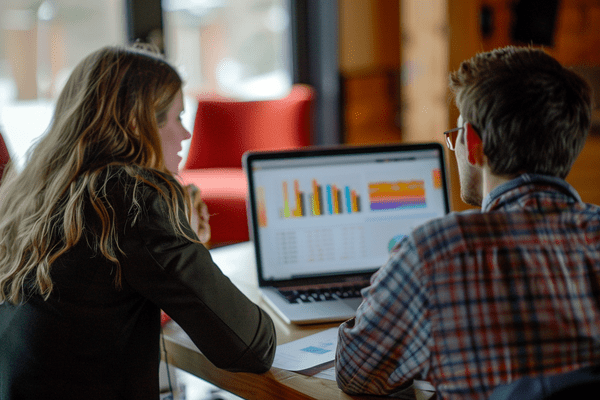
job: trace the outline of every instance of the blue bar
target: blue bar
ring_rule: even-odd
[[[346,202],[347,210],[348,213],[352,213],[352,205],[351,192],[349,186],[346,186],[345,189]]]

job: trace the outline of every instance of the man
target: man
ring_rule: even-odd
[[[388,262],[372,278],[371,286],[363,291],[364,300],[355,318],[340,325],[336,364],[337,384],[348,393],[392,394],[416,379],[429,380],[436,388],[438,399],[487,399],[494,387],[527,376],[556,374],[600,363],[600,207],[583,203],[575,190],[563,180],[583,146],[591,123],[591,90],[584,81],[539,49],[508,47],[478,55],[463,63],[449,79],[460,114],[457,128],[446,132],[449,148],[455,151],[459,172],[462,199],[467,203],[481,206],[481,210],[456,213],[429,222],[417,228],[394,249]]]

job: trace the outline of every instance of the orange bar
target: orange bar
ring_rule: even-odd
[[[298,180],[294,180],[294,194],[296,205],[292,215],[295,217],[302,217],[302,210],[301,206],[302,202],[301,197],[301,192],[299,188],[299,184]]]
[[[332,185],[332,195],[333,207],[333,211],[335,214],[339,214],[340,212],[339,208],[340,206],[339,198],[338,189],[336,185]]]
[[[352,190],[351,193],[351,198],[352,212],[358,212],[358,201],[357,194],[355,190]]]
[[[312,182],[313,192],[312,198],[313,208],[313,215],[321,215],[321,207],[319,195],[319,187],[315,178]]]

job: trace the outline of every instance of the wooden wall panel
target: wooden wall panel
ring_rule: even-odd
[[[402,84],[401,88],[402,104],[402,137],[405,142],[415,142],[442,141],[441,133],[448,127],[447,84],[449,54],[448,49],[448,16],[446,0],[402,0],[400,14],[402,47],[401,52],[401,74]]]
[[[478,52],[482,50],[482,40],[479,29],[479,7],[480,0],[448,0],[449,48],[448,73],[457,69],[462,61],[472,57]],[[456,211],[468,209],[473,207],[467,205],[460,199],[460,189],[458,172],[454,152],[447,150],[447,156],[449,167],[449,181],[451,193],[451,208]],[[456,126],[459,113],[456,107],[448,89],[447,88],[448,100],[447,104],[449,117],[447,127],[451,128]]]
[[[450,33],[450,42],[449,71],[457,69],[461,61],[470,57],[481,51],[486,51],[512,44],[510,32],[513,21],[512,6],[515,0],[448,0]],[[595,120],[600,122],[600,71],[600,29],[600,1],[596,0],[560,0],[555,29],[555,46],[545,48],[552,55],[565,65],[574,67],[578,71],[586,74],[596,93],[596,103]],[[597,161],[597,156],[600,146],[598,127],[591,134],[585,147],[573,168],[568,180],[580,193],[585,201],[600,204],[600,165]],[[464,204],[460,198],[458,180],[458,174],[453,154],[449,153],[449,158],[452,195],[452,206],[454,210],[463,210],[471,207]],[[482,37],[479,24],[480,12],[483,5],[493,8],[493,25],[494,29],[489,37]],[[449,125],[454,126],[459,113],[454,105],[449,104]]]
[[[588,0],[571,0],[567,1],[561,1],[557,21],[555,36],[555,46],[547,50],[562,63],[568,65],[592,65],[596,66],[600,65],[600,32],[598,28],[600,24],[600,2]]]
[[[473,56],[478,52],[512,44],[510,34],[513,21],[512,6],[515,0],[362,0],[340,0],[340,42],[352,40],[340,45],[340,64],[344,78],[346,142],[356,144],[408,141],[442,140],[441,131],[455,126],[458,114],[447,87],[447,77],[449,72],[457,69],[462,61]],[[562,0],[559,7],[555,32],[555,45],[545,49],[562,63],[591,73],[600,70],[600,0]],[[600,203],[600,165],[594,160],[600,147],[597,133],[593,133],[568,179],[580,191],[585,201]],[[457,170],[453,152],[447,152],[453,210],[472,208],[464,204],[460,198]],[[402,132],[397,126],[399,100],[394,92],[394,68],[403,75],[401,88],[402,104],[410,110],[403,122],[405,128]],[[480,11],[484,5],[493,9],[493,31],[485,39],[480,32]],[[415,84],[415,76],[423,71],[426,79]],[[597,95],[600,94],[600,73],[594,84]],[[419,84],[428,84],[427,80],[432,80],[434,89],[425,86],[422,90]],[[394,25],[393,15],[398,15],[398,25]],[[585,184],[587,179],[593,181],[594,185]],[[445,34],[445,43],[439,40]],[[444,12],[445,22],[440,21]],[[394,59],[399,61],[394,67]],[[433,114],[432,121],[427,120]]]
[[[344,118],[344,143],[355,144],[391,143],[402,141],[401,131],[396,121],[400,101],[399,94],[400,56],[399,1],[381,0],[339,0],[340,14],[340,70],[343,78]]]
[[[600,65],[600,28],[600,0],[561,0],[559,4],[555,27],[553,46],[545,46],[546,50],[565,65]],[[489,7],[493,12],[492,24],[494,28],[490,36],[481,38],[481,48],[485,51],[515,43],[511,39],[511,29],[514,22],[514,15],[512,10],[515,0],[476,0],[475,8],[477,13],[485,6]],[[459,3],[466,3],[466,1],[449,0]]]

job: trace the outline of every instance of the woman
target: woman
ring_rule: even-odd
[[[264,372],[270,368],[276,345],[273,323],[268,315],[239,292],[212,261],[210,255],[190,227],[190,198],[169,172],[176,169],[181,140],[190,137],[178,118],[183,109],[180,77],[163,59],[144,50],[106,47],[90,55],[76,67],[59,98],[49,131],[36,146],[23,171],[18,174],[9,168],[0,188],[0,399],[27,398],[146,399],[159,397],[158,381],[160,310],[164,310],[185,330],[204,355],[217,366],[231,371]],[[206,227],[206,215],[200,216],[201,225]]]

